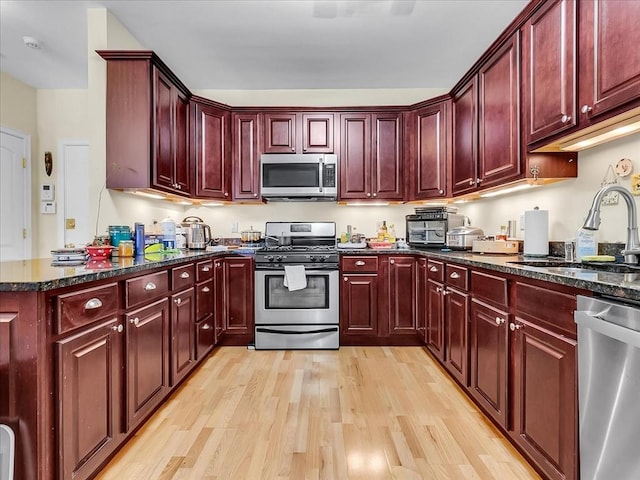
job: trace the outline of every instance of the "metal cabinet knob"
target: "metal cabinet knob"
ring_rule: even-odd
[[[180,305],[182,302],[181,298],[177,298],[173,301],[178,305]]]
[[[92,298],[86,302],[84,306],[85,311],[86,310],[97,309],[103,306],[103,304],[101,300],[97,298]]]
[[[443,289],[440,287],[436,287],[435,291],[437,292],[435,293],[439,293],[442,292]]]
[[[440,189],[442,190],[439,190],[439,194],[444,194],[444,190]]]
[[[187,272],[183,272],[180,274],[180,278],[185,279],[189,278],[190,276],[191,275]]]
[[[118,332],[116,333],[121,333],[123,330],[123,325],[121,324],[117,325],[115,325],[111,327],[112,330]]]
[[[390,262],[390,264],[395,264],[395,260],[393,259],[391,259]]]
[[[475,184],[475,182],[473,179],[469,181],[469,185],[471,186]]]
[[[372,195],[373,197],[377,197],[377,193],[373,193]]]
[[[367,197],[371,197],[371,193],[368,192],[366,195]]]
[[[495,320],[496,324],[499,325],[503,324],[507,321],[505,319],[500,317],[496,317]]]
[[[136,326],[140,325],[139,324],[139,319],[140,318],[137,317],[133,318],[129,320],[131,324],[132,324]]]
[[[348,279],[345,275],[345,277],[343,277],[343,279],[346,283],[348,280]]]
[[[450,292],[444,288],[442,290],[442,295],[446,295],[450,294]]]
[[[565,114],[563,114],[561,118],[561,123],[565,124],[570,122],[572,118],[572,117]]]
[[[156,289],[157,287],[153,282],[149,282],[145,285],[144,290],[147,291],[151,291]]]
[[[586,114],[588,114],[592,112],[593,110],[594,109],[590,106],[585,104],[581,108],[581,113]]]
[[[482,181],[482,179],[480,178],[476,178],[476,184],[477,184],[479,185]]]
[[[518,330],[522,328],[522,325],[518,324],[510,323],[509,326],[510,330],[513,331]]]
[[[254,197],[258,197],[258,193],[254,193],[253,195]]]

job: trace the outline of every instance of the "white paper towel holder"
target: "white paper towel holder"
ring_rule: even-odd
[[[549,255],[548,244],[548,211],[544,210],[540,210],[537,206],[532,210],[540,213],[544,217],[546,217],[544,225],[535,225],[541,229],[534,233],[532,230],[531,220],[524,222],[524,229],[525,233],[524,238],[524,246],[523,253],[525,257],[546,257]],[[528,212],[525,211],[524,217],[526,218]]]

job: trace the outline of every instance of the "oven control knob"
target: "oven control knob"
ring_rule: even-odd
[[[268,255],[264,257],[266,258],[265,259],[270,262],[273,262],[274,258],[272,255]]]
[[[324,262],[326,259],[326,257],[324,256],[320,256],[318,260],[321,262]]]
[[[314,262],[318,261],[317,260],[317,257],[313,256],[308,256],[309,260],[309,261]]]
[[[279,255],[275,257],[275,259],[277,262],[281,262],[283,260],[283,256]]]

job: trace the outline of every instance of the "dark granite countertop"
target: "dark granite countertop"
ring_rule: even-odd
[[[85,265],[56,267],[51,265],[52,259],[48,258],[0,263],[0,291],[41,291],[48,290],[165,267],[191,260],[198,260],[232,254],[247,254],[236,249],[218,252],[194,251],[175,254],[156,254],[142,258],[137,257],[103,262],[89,262]],[[420,255],[493,271],[561,284],[630,300],[640,301],[640,273],[614,273],[574,268],[548,268],[548,266],[529,266],[514,264],[509,262],[524,260],[522,256],[477,254],[461,251],[444,252],[437,250],[395,249],[341,249],[340,253],[344,255]]]
[[[446,261],[452,261],[458,264],[466,265],[524,277],[578,288],[598,293],[636,301],[640,301],[640,273],[615,273],[599,271],[585,268],[548,268],[548,266],[529,266],[510,263],[516,261],[523,261],[524,257],[520,255],[488,254],[480,254],[463,251],[455,251],[445,252],[438,250],[392,249],[344,249],[339,252],[344,255],[401,255],[406,254],[421,255]]]

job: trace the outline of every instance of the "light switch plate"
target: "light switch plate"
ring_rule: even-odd
[[[56,202],[41,202],[41,206],[40,211],[41,214],[55,214],[56,212]]]

